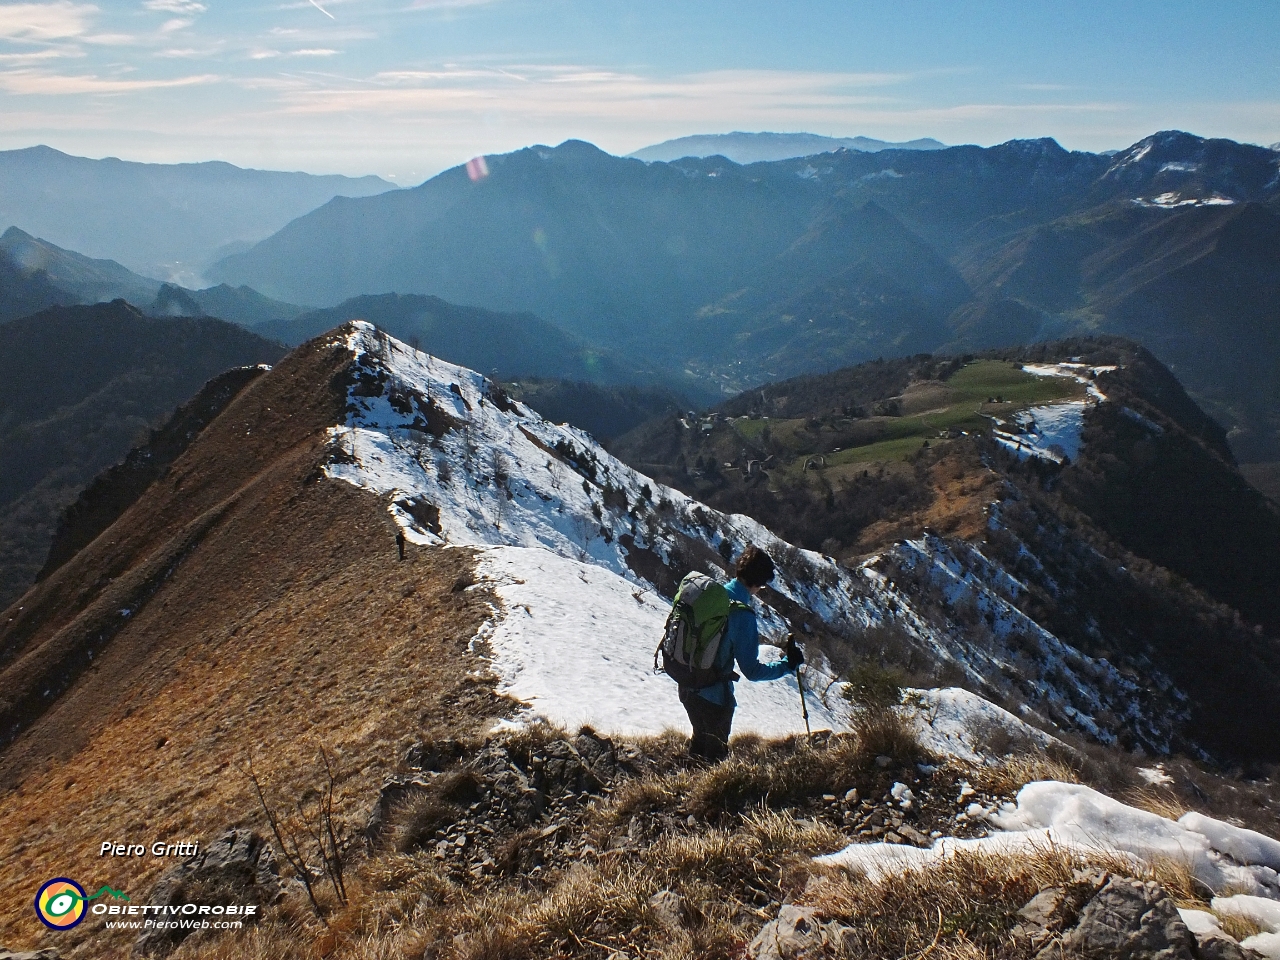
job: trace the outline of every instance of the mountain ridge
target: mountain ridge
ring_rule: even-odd
[[[843,152],[743,166],[722,157],[642,164],[575,141],[488,158],[488,176],[475,182],[459,167],[410,191],[331,203],[215,268],[215,275],[287,299],[303,289],[337,300],[375,286],[509,311],[530,310],[594,345],[644,356],[690,379],[730,392],[773,379],[915,350],[965,349],[1094,332],[1134,337],[1187,374],[1186,382],[1232,432],[1238,454],[1251,461],[1280,460],[1280,399],[1265,386],[1280,353],[1265,322],[1276,301],[1265,271],[1280,249],[1269,231],[1257,228],[1243,241],[1248,257],[1242,286],[1226,257],[1198,259],[1204,270],[1191,276],[1175,268],[1174,248],[1193,246],[1198,224],[1214,218],[1243,239],[1245,220],[1267,221],[1280,201],[1280,161],[1273,150],[1163,130],[1113,155],[1067,151],[1050,138],[926,151]],[[804,260],[804,241],[833,209],[865,210],[871,204],[893,218],[927,256],[887,244],[873,272],[859,266],[857,248]],[[919,300],[954,271],[970,282],[971,297],[941,316]],[[1257,346],[1247,358],[1259,377],[1231,377],[1241,341]],[[797,289],[786,257],[813,274],[807,289]],[[1206,312],[1232,331],[1222,339],[1197,318]],[[1161,224],[1169,244],[1147,243]],[[904,326],[920,335],[897,338]]]
[[[7,604],[29,586],[45,561],[59,513],[102,470],[125,457],[141,435],[225,369],[278,360],[284,348],[231,323],[209,318],[151,318],[122,300],[104,304],[60,306],[0,325],[0,443],[6,454],[0,461],[0,602]]]
[[[44,145],[0,152],[0,227],[15,226],[91,257],[112,259],[137,272],[189,286],[197,284],[202,268],[230,243],[257,241],[328,199],[345,192],[360,195],[395,189],[395,185],[376,177],[354,178],[244,169],[222,161],[180,164],[150,164],[109,158],[98,160],[72,156]]]
[[[730,133],[695,135],[676,138],[642,148],[625,155],[639,160],[668,162],[686,157],[723,156],[737,163],[745,164],[803,157],[844,149],[871,152],[889,149],[913,149],[922,150],[943,149],[946,145],[932,138],[921,138],[904,142],[891,142],[860,136],[849,138],[829,137],[806,133],[735,132]]]
[[[561,796],[553,784],[582,768],[611,784],[602,755],[638,765],[676,754],[680,737],[654,736],[638,751],[624,728],[656,734],[682,715],[674,684],[653,674],[652,653],[675,585],[688,568],[724,575],[742,544],[759,543],[778,559],[778,581],[757,599],[762,637],[776,645],[792,630],[806,637],[809,712],[823,731],[804,737],[795,679],[739,686],[737,754],[726,767],[672,770],[662,789],[616,791],[636,818],[665,823],[676,797],[707,803],[704,820],[671,817],[684,845],[693,829],[722,845],[727,818],[794,795],[805,816],[834,816],[870,842],[889,830],[870,815],[881,793],[909,839],[906,810],[947,805],[942,827],[977,836],[976,796],[995,810],[1006,794],[981,779],[985,764],[946,769],[908,733],[843,733],[844,723],[897,714],[863,713],[839,693],[849,682],[972,687],[1014,709],[965,733],[978,745],[1024,736],[1038,762],[1017,785],[1088,753],[1084,738],[1161,756],[1176,749],[1252,765],[1274,759],[1276,719],[1264,709],[1280,683],[1280,644],[1208,603],[1198,591],[1064,520],[1047,498],[1073,468],[1063,451],[1073,442],[1042,407],[1084,412],[1074,460],[1086,461],[1099,408],[1152,437],[1198,430],[1221,452],[1221,434],[1161,378],[1146,402],[1120,394],[1134,354],[1087,340],[1030,348],[1017,362],[918,357],[840,374],[900,408],[898,418],[930,414],[945,388],[981,398],[998,420],[970,459],[996,479],[972,494],[980,522],[967,532],[912,529],[871,556],[844,563],[784,541],[752,518],[719,511],[631,469],[580,430],[548,422],[489,378],[414,350],[366,323],[352,322],[302,346],[239,390],[116,520],[0,616],[1,861],[22,877],[56,858],[68,875],[93,876],[103,831],[123,813],[159,837],[218,836],[223,824],[266,831],[264,818],[305,796],[326,797],[343,837],[367,836],[403,851],[358,867],[446,870],[452,896],[488,895],[507,875],[527,887],[531,860],[489,864],[520,797],[534,809],[519,822],[539,863],[613,863],[650,836],[561,848],[583,790]],[[1109,594],[1143,615],[1176,598],[1160,625],[1186,621],[1161,649],[1072,603]],[[983,704],[972,692],[920,690],[915,705],[934,744],[953,734],[948,704]],[[88,923],[61,938],[80,953],[127,950],[136,933]],[[165,866],[159,858],[124,857],[109,876],[122,890],[152,890]],[[0,906],[5,925],[34,924],[29,903],[13,898]],[[744,421],[785,433],[782,413],[817,414],[802,405]],[[589,732],[563,733],[536,717],[579,730],[583,695],[595,704]],[[734,402],[782,404],[789,398],[774,385]],[[934,421],[931,451],[960,450],[974,437],[940,438]],[[791,772],[806,756],[822,774],[792,787]],[[962,483],[940,460],[920,459],[920,468]],[[746,846],[741,862],[758,876],[760,846]],[[78,816],[62,819],[47,803],[53,792]],[[688,858],[702,872],[709,860],[700,846]],[[1172,646],[1204,630],[1200,648]],[[1167,766],[1183,779],[1188,762],[1166,758]],[[608,638],[583,656],[584,636]],[[1067,597],[1055,617],[1041,606]],[[736,427],[715,419],[707,435]],[[263,955],[287,954],[274,938]]]

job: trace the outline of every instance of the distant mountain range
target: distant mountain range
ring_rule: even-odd
[[[145,276],[198,286],[202,269],[216,258],[265,238],[294,219],[337,196],[365,196],[396,189],[395,185],[374,176],[356,177],[242,169],[227,163],[147,164],[109,158],[97,160],[71,156],[45,146],[0,152],[0,230],[11,225],[93,258],[109,258]]]
[[[836,138],[807,133],[735,132],[726,134],[696,135],[669,140],[637,150],[627,156],[649,162],[659,161],[666,162],[687,157],[723,156],[739,164],[773,161],[814,155],[843,149],[867,152],[876,152],[888,149],[929,150],[943,149],[946,145],[932,138],[923,138],[905,142],[889,142],[861,136],[850,138]]]
[[[245,286],[233,288],[224,284],[198,291],[146,278],[111,260],[93,259],[32,236],[16,227],[9,227],[0,239],[0,321],[26,316],[50,306],[100,303],[122,298],[152,315],[165,316],[216,317],[248,327],[296,316],[307,308],[273,300]]]
[[[530,313],[512,314],[456,305],[432,296],[388,294],[353,297],[332,308],[312,311],[258,325],[254,331],[293,347],[353,319],[367,320],[396,337],[446,359],[504,378],[523,376],[550,377],[618,382],[629,378],[617,358],[605,354]]]
[[[281,300],[335,302],[366,292],[391,289],[512,312],[530,311],[592,343],[732,392],[762,381],[909,352],[990,347],[1094,331],[1134,336],[1174,368],[1228,429],[1237,455],[1248,461],[1280,460],[1280,346],[1271,320],[1280,309],[1280,231],[1280,155],[1269,149],[1168,131],[1109,155],[1069,152],[1050,139],[928,150],[842,151],[745,167],[720,157],[649,163],[614,157],[578,140],[489,158],[487,178],[473,182],[460,166],[417,187],[364,199],[336,199],[211,270],[213,279],[251,286]]]

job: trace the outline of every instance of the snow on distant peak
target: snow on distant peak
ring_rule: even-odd
[[[1206,197],[1183,197],[1180,193],[1171,191],[1149,198],[1136,198],[1131,201],[1134,205],[1148,208],[1171,209],[1190,207],[1223,206],[1236,204],[1235,200],[1215,192]]]
[[[1105,401],[1107,397],[1097,388],[1096,379],[1101,374],[1117,371],[1119,367],[1115,365],[1091,365],[1073,360],[1057,363],[1027,363],[1022,365],[1021,370],[1035,376],[1048,376],[1072,378],[1085,385],[1088,396],[1099,402]]]
[[[1024,371],[1036,376],[1073,378],[1086,386],[1087,399],[1032,407],[1015,415],[1012,424],[997,420],[993,428],[993,439],[1020,459],[1033,457],[1060,464],[1078,458],[1085,413],[1088,408],[1107,399],[1097,386],[1095,380],[1099,374],[1116,370],[1116,366],[1093,366],[1074,361],[1046,364],[1028,363],[1021,366]]]
[[[993,429],[993,438],[1020,459],[1035,457],[1057,463],[1073,461],[1078,457],[1085,412],[1089,404],[1084,401],[1070,401],[1056,404],[1033,407],[1015,415],[1014,422],[1018,428],[1017,433],[997,428]]]

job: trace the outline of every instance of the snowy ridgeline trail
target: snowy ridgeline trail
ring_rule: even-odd
[[[588,722],[603,733],[651,733],[688,725],[671,679],[653,674],[653,654],[670,606],[653,584],[631,568],[630,554],[650,554],[665,564],[680,547],[696,546],[707,573],[728,576],[720,545],[736,550],[753,541],[776,557],[790,552],[807,565],[804,572],[781,569],[772,587],[823,619],[863,627],[879,621],[880,611],[850,585],[854,576],[817,554],[793,549],[747,516],[721,514],[632,470],[574,427],[549,423],[522,405],[505,399],[482,375],[421,353],[358,322],[345,342],[360,362],[361,376],[350,396],[353,409],[347,424],[330,430],[339,454],[326,468],[328,475],[389,497],[392,515],[411,543],[480,548],[480,571],[503,602],[475,647],[489,654],[502,691],[529,705],[531,712],[569,726]],[[773,736],[804,731],[795,677],[761,684],[738,683],[735,730]],[[762,603],[757,607],[763,642],[781,646],[789,628],[784,618]],[[812,728],[845,729],[839,702],[829,707],[810,696]],[[813,684],[828,688],[821,664],[813,664]],[[762,645],[761,660],[779,658],[780,652]]]
[[[1011,637],[1035,640],[1038,658],[1054,665],[1067,684],[1029,689],[1036,708],[1105,740],[1108,735],[1088,714],[1095,709],[1136,716],[1143,704],[1110,664],[1092,660],[1036,626],[1011,604],[1025,586],[971,545],[921,537],[849,572],[818,554],[796,550],[747,517],[722,515],[631,470],[573,427],[551,424],[500,394],[481,375],[417,352],[358,322],[343,339],[357,359],[357,382],[351,389],[348,421],[330,431],[337,452],[326,473],[380,495],[410,543],[476,547],[481,581],[499,596],[501,607],[473,643],[499,679],[499,689],[527,705],[527,717],[541,716],[571,728],[587,722],[605,734],[644,735],[687,726],[672,680],[653,673],[653,653],[670,603],[631,563],[639,555],[664,564],[681,551],[714,575],[728,572],[721,550],[754,542],[783,559],[775,589],[828,623],[859,629],[891,621],[938,657],[993,683],[1017,659],[1006,647]],[[993,833],[980,839],[941,838],[931,849],[877,843],[857,844],[821,859],[876,876],[930,865],[963,850],[1017,854],[1056,843],[1086,852],[1111,851],[1140,860],[1180,856],[1215,893],[1214,914],[1186,910],[1188,921],[1206,928],[1228,914],[1249,917],[1265,931],[1244,944],[1280,960],[1280,842],[1194,813],[1175,822],[1125,805],[1080,785],[1029,783],[1006,808],[968,812],[991,823]],[[983,748],[997,730],[1035,749],[1050,746],[1053,738],[967,690],[908,690],[904,710],[926,747],[937,754],[977,763],[989,761]],[[739,683],[736,731],[773,736],[803,732],[795,678],[765,683]],[[949,604],[970,601],[982,615],[988,634],[978,641],[949,624],[928,621],[912,607],[911,598],[882,569],[916,577]],[[830,680],[816,663],[809,674],[812,728],[843,729],[847,721],[837,686],[820,702]],[[1079,377],[1102,402],[1090,376],[1105,369],[1065,363],[1030,370],[1036,374]],[[759,616],[765,641],[782,642],[788,624],[763,604]],[[762,659],[778,655],[766,645]]]
[[[379,494],[411,544],[477,547],[484,572],[502,602],[483,638],[505,691],[561,722],[588,720],[602,730],[650,731],[685,723],[670,680],[652,675],[652,657],[667,607],[661,569],[695,568],[725,579],[731,571],[725,558],[754,542],[780,563],[773,588],[841,636],[856,636],[870,627],[891,626],[936,662],[956,665],[972,680],[1004,691],[1018,672],[1030,637],[1038,660],[1054,665],[1053,680],[1029,677],[1017,693],[1029,717],[1038,716],[1108,741],[1114,734],[1093,719],[1105,711],[1132,726],[1148,715],[1136,689],[1104,662],[1097,663],[1028,620],[1012,602],[1024,586],[972,544],[954,544],[930,537],[904,542],[855,570],[787,544],[747,516],[722,514],[632,470],[575,427],[553,424],[508,398],[480,374],[421,353],[359,321],[343,329],[339,342],[355,356],[346,422],[330,429],[334,452],[326,474]],[[760,684],[738,683],[739,730],[783,733],[801,729],[798,692],[793,679]],[[880,569],[912,570],[914,577],[952,605],[971,606],[987,619],[967,627],[914,608],[914,598]],[[762,640],[780,647],[788,630],[787,620],[768,604],[757,604]],[[844,727],[838,684],[811,719],[814,729]],[[596,651],[588,684],[560,683],[568,663],[578,664],[584,647]],[[1083,379],[1102,370],[1064,363],[1031,372]],[[813,663],[809,687],[816,692],[831,688],[823,663]],[[1141,742],[1158,747],[1164,732],[1143,730]],[[628,691],[625,696],[594,695],[592,690]]]
[[[476,640],[479,649],[488,648],[502,691],[528,705],[530,712],[574,730],[584,723],[606,734],[647,735],[688,727],[674,682],[664,674],[653,674],[653,653],[669,610],[669,601],[602,568],[537,549],[497,547],[485,551],[480,560],[481,572],[502,598],[507,613]],[[737,683],[735,730],[773,737],[804,733],[799,691],[793,675],[771,683]],[[808,698],[812,729],[844,729],[844,715],[836,699],[829,707],[812,692]],[[779,659],[781,651],[762,645],[761,660]]]
[[[1217,895],[1211,905],[1218,916],[1235,915],[1254,920],[1265,932],[1241,942],[1247,947],[1280,959],[1280,840],[1192,812],[1176,821],[1130,806],[1083,785],[1041,780],[1024,786],[1013,803],[994,810],[972,809],[969,815],[986,818],[995,829],[989,836],[972,839],[942,838],[927,849],[886,843],[855,844],[818,860],[878,879],[908,870],[925,868],[961,853],[1019,856],[1055,848],[1072,850],[1084,856],[1119,856],[1140,865],[1168,861],[1185,863],[1198,880]],[[1189,924],[1206,930],[1217,918],[1203,911],[1187,911]]]

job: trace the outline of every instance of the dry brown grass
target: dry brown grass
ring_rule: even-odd
[[[100,842],[209,841],[225,826],[249,826],[267,833],[251,784],[236,770],[250,754],[271,798],[294,798],[321,784],[314,757],[322,738],[337,760],[337,820],[349,832],[361,828],[383,777],[394,769],[406,743],[427,726],[450,724],[454,731],[484,722],[504,709],[488,687],[467,678],[465,645],[489,610],[482,589],[453,594],[452,584],[473,562],[463,550],[414,551],[411,560],[398,564],[381,528],[381,505],[358,491],[336,485],[327,495],[345,501],[338,509],[370,529],[324,521],[334,542],[333,571],[318,568],[313,579],[272,596],[221,601],[232,612],[232,630],[209,619],[170,620],[173,635],[187,637],[186,653],[177,658],[172,680],[105,720],[84,747],[68,759],[31,772],[0,806],[0,875],[8,889],[33,889],[51,876],[71,876],[86,884],[109,883],[137,897],[173,862],[149,857],[103,861],[97,855]],[[83,926],[54,940],[42,934],[26,897],[14,897],[0,905],[0,944],[58,946],[65,956],[103,957],[126,951],[130,938]],[[201,590],[200,582],[178,581],[158,593],[156,616],[162,615],[169,590],[190,594]],[[175,599],[170,608],[211,612],[212,599],[202,604]],[[258,592],[273,593],[269,573]]]
[[[1012,858],[963,853],[925,870],[911,871],[873,883],[845,874],[828,875],[804,900],[827,916],[853,928],[843,955],[870,958],[900,958],[926,951],[935,955],[940,945],[957,956],[988,953],[1011,958],[1032,956],[1029,942],[1018,942],[1011,932],[1017,921],[1017,911],[1045,886],[1069,884],[1079,861],[1057,848],[1048,848],[1033,855]]]
[[[791,742],[749,743],[730,766],[659,769],[620,785],[613,794],[581,809],[579,828],[601,851],[546,870],[539,879],[519,875],[494,878],[484,885],[456,885],[441,874],[442,866],[427,852],[381,854],[363,863],[349,883],[350,903],[343,909],[334,905],[326,927],[307,913],[301,898],[293,898],[280,911],[294,951],[304,942],[314,955],[343,960],[421,957],[426,952],[443,960],[510,960],[546,957],[606,958],[618,952],[663,960],[740,957],[742,948],[781,900],[800,894],[810,873],[812,856],[842,848],[849,838],[828,824],[760,803],[732,813],[724,798],[741,799],[736,784],[749,783],[753,794],[762,787],[769,803],[810,790],[823,790],[842,759],[856,754],[857,744],[848,738],[815,748]],[[676,826],[664,828],[648,843],[608,849],[635,817],[646,818],[656,807]],[[685,828],[686,805],[696,798],[717,798],[720,825]],[[186,947],[184,957],[226,957],[225,943]],[[653,897],[665,890],[681,905],[676,915],[655,905]]]
[[[1252,919],[1230,914],[1218,916],[1219,923],[1223,931],[1238,941],[1268,931],[1264,927]]]
[[[1006,756],[996,764],[975,766],[969,779],[976,788],[996,796],[1013,796],[1026,784],[1037,781],[1052,780],[1068,783],[1083,783],[1079,769],[1063,760],[1041,753]]]
[[[1127,791],[1120,798],[1123,802],[1174,821],[1178,820],[1188,812],[1188,808],[1172,790],[1156,786],[1145,786]]]
[[[827,822],[803,816],[793,804],[861,766],[866,760],[856,739],[849,737],[816,744],[746,742],[730,761],[713,767],[682,768],[666,763],[616,787],[612,793],[581,809],[574,827],[600,851],[548,866],[538,876],[497,876],[483,885],[455,884],[440,872],[446,868],[426,852],[381,854],[359,866],[348,907],[333,910],[326,929],[295,901],[282,912],[284,933],[263,931],[247,942],[248,958],[310,956],[349,960],[533,960],[546,957],[605,960],[616,955],[663,960],[741,958],[745,945],[787,900],[817,906],[825,917],[852,928],[845,946],[822,956],[893,960],[904,957],[958,960],[993,957],[1021,960],[1034,954],[1029,942],[1014,935],[1018,910],[1045,886],[1070,885],[1084,866],[1160,882],[1182,906],[1205,906],[1187,865],[1170,861],[1143,867],[1122,856],[1084,857],[1053,845],[1014,857],[967,853],[930,868],[874,882],[814,863],[811,857],[845,847],[850,838]],[[997,774],[1005,783],[1062,773],[1026,757]],[[229,941],[185,948],[180,960],[225,960]],[[633,821],[657,826],[647,843],[626,842]],[[704,806],[716,822],[684,822],[693,804]],[[675,908],[653,899],[661,892]]]
[[[894,958],[927,954],[937,957],[997,956],[1014,960],[1034,955],[1030,942],[1012,934],[1018,922],[1017,911],[1039,891],[1050,886],[1072,887],[1080,870],[1095,866],[1109,873],[1159,882],[1181,906],[1206,907],[1187,864],[1168,860],[1144,866],[1120,855],[1084,856],[1061,847],[1048,845],[1013,856],[966,852],[925,869],[910,871],[871,883],[837,870],[828,870],[820,883],[815,883],[801,900],[820,909],[825,917],[850,925],[854,930],[841,956],[868,958]]]

